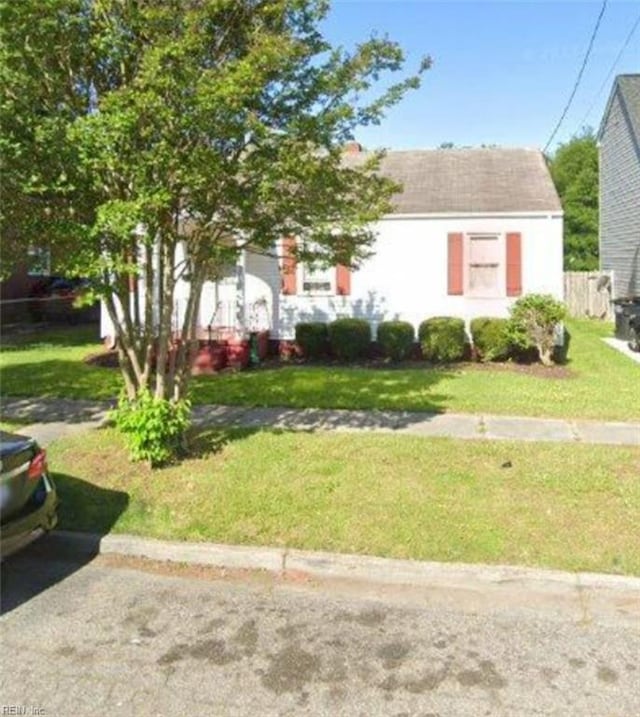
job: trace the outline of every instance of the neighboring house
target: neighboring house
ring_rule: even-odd
[[[32,249],[27,252],[25,260],[16,266],[12,274],[0,282],[0,317],[3,325],[25,321],[29,321],[31,317],[31,308],[33,292],[42,280],[50,275],[50,256],[48,250],[38,249]]]
[[[95,322],[98,317],[98,304],[76,308],[73,303],[84,285],[83,280],[51,275],[51,255],[49,249],[34,247],[27,251],[24,260],[15,267],[13,273],[0,283],[0,321],[4,327],[12,324],[21,325],[27,323],[54,322]]]
[[[640,74],[629,74],[616,77],[598,133],[600,160],[599,166],[600,206],[599,210],[600,222],[599,236],[601,269],[613,271],[612,296],[614,300],[640,297]]]
[[[342,266],[319,270],[297,263],[290,253],[296,238],[278,239],[271,254],[244,251],[235,270],[222,280],[204,285],[199,324],[250,329],[270,328],[272,339],[291,339],[297,323],[303,321],[330,321],[339,317],[360,317],[369,320],[375,328],[382,320],[399,319],[411,322],[416,327],[427,317],[441,315],[457,316],[468,320],[477,316],[505,317],[516,297],[529,292],[548,293],[561,300],[563,296],[563,211],[543,156],[538,150],[489,148],[388,152],[380,171],[403,185],[404,190],[393,198],[393,212],[376,223],[377,238],[372,255],[357,271]],[[107,318],[103,313],[103,336],[113,335]],[[176,324],[180,318],[181,290],[178,286]],[[359,161],[352,148],[346,161]]]

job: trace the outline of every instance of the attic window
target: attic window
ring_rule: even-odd
[[[501,279],[503,273],[501,269],[501,242],[497,235],[479,235],[468,235],[467,250],[467,295],[485,298],[493,298],[502,296],[504,292]]]

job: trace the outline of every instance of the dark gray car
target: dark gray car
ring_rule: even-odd
[[[0,431],[0,558],[4,558],[36,539],[56,526],[58,500],[55,485],[48,472],[46,453],[33,438]]]

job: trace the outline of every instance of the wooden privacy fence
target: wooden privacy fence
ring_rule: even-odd
[[[578,318],[596,318],[613,322],[614,316],[611,303],[611,294],[612,272],[570,272],[564,272],[564,297],[569,315]]]

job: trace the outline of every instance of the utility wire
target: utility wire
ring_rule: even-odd
[[[546,153],[557,133],[571,105],[577,91],[585,69],[603,16],[607,5],[607,0],[604,0],[593,31],[589,43],[583,62],[575,82],[573,89],[561,116],[544,148],[543,153]]]
[[[640,15],[639,15],[627,36],[617,56],[611,66],[594,99],[590,105],[579,126],[583,126],[600,97],[603,91],[608,84],[611,77],[617,65],[628,46],[636,30],[640,24]]]

